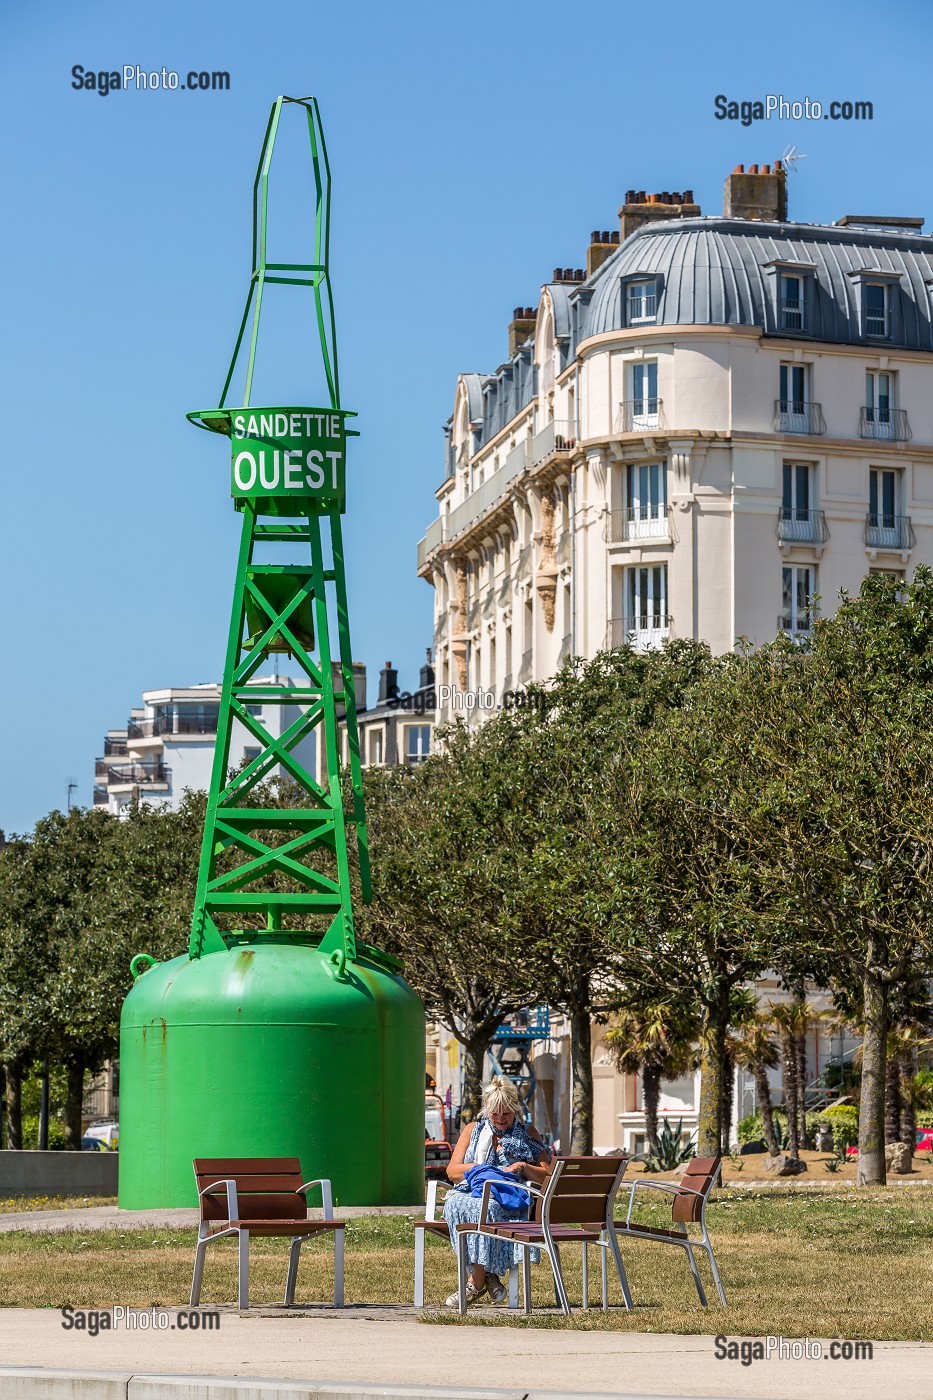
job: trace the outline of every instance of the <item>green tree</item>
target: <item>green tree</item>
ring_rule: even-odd
[[[603,1037],[618,1071],[630,1075],[641,1074],[646,1133],[649,1152],[656,1155],[658,1148],[658,1108],[662,1081],[680,1078],[697,1068],[696,1043],[699,1031],[699,1021],[693,1008],[682,1003],[665,1002],[641,1004],[633,997],[625,1008],[614,1015],[610,1027]]]

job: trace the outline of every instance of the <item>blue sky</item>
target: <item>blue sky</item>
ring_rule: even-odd
[[[626,188],[693,189],[705,213],[721,213],[723,179],[734,164],[773,161],[791,142],[807,155],[790,181],[790,218],[828,223],[846,212],[933,216],[929,98],[930,6],[905,0],[887,6],[879,29],[877,4],[823,1],[802,12],[744,3],[562,4],[271,4],[37,0],[0,13],[0,109],[7,210],[3,224],[3,499],[0,580],[4,642],[0,689],[0,828],[22,831],[64,800],[69,777],[87,804],[104,730],[122,724],[143,689],[220,677],[237,535],[224,450],[184,422],[186,411],[216,403],[242,307],[249,267],[251,182],[270,104],[278,93],[319,97],[334,177],[332,259],[344,406],[360,412],[348,477],[347,551],[354,654],[374,672],[390,656],[410,685],[432,636],[431,591],[415,574],[415,544],[436,511],[433,493],[443,476],[441,425],[451,411],[457,372],[494,370],[505,356],[512,307],[533,303],[554,266],[582,266],[590,229],[613,227]],[[73,65],[93,69],[229,70],[229,92],[89,92],[71,87]],[[714,97],[872,101],[873,122],[716,121]],[[307,401],[313,346],[280,332],[259,353],[270,402]],[[273,233],[298,253],[304,195],[292,185],[273,206]],[[288,185],[293,151],[286,142],[281,169]]]

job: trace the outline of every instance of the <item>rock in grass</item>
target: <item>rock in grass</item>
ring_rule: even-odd
[[[774,1175],[784,1177],[794,1176],[807,1171],[808,1167],[806,1162],[783,1152],[775,1156],[766,1156],[763,1163],[764,1171]]]

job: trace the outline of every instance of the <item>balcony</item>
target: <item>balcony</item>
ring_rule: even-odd
[[[638,507],[610,512],[607,516],[603,534],[604,542],[612,544],[646,541],[671,542],[670,523],[666,505],[659,505],[654,507]]]
[[[112,766],[108,774],[110,785],[134,785],[165,784],[169,782],[170,770],[161,763],[155,761]]]
[[[789,433],[813,435],[821,435],[825,433],[825,424],[820,403],[784,399],[774,400],[774,415],[773,424],[775,431]]]
[[[117,756],[126,756],[128,752],[127,743],[127,739],[113,739],[105,736],[104,743],[104,757]]]
[[[216,734],[219,715],[190,714],[177,714],[166,716],[157,716],[150,719],[128,721],[127,734],[129,739],[150,738],[164,735],[193,734]]]
[[[860,408],[859,436],[864,439],[887,441],[909,441],[912,436],[907,414],[905,410],[881,407],[864,407]]]
[[[93,789],[93,804],[95,807],[106,806],[109,800],[108,788],[95,785]]]
[[[659,648],[668,640],[672,632],[672,617],[663,615],[643,613],[638,615],[612,618],[608,627],[604,647],[610,649],[628,645],[636,651],[645,651]]]
[[[418,546],[418,569],[425,567],[428,558],[441,544],[454,538],[486,514],[506,493],[511,482],[525,470],[530,460],[530,439],[525,437],[509,452],[502,466],[493,472],[458,505],[431,523]]]
[[[575,447],[574,425],[568,421],[555,421],[549,423],[532,438],[530,454],[531,466],[538,466],[554,454],[571,452]]]
[[[659,398],[644,397],[620,402],[617,422],[617,431],[622,433],[648,431],[660,429],[666,427],[663,411],[663,401]]]
[[[864,541],[866,548],[873,550],[887,550],[905,552],[913,548],[916,542],[915,536],[910,517],[871,511],[867,514],[864,532]]]
[[[822,545],[829,539],[829,533],[824,511],[816,509],[810,510],[785,507],[779,510],[776,528],[777,538],[783,544],[803,544]]]

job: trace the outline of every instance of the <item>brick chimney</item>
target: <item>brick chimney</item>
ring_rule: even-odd
[[[725,181],[724,192],[724,217],[769,222],[785,222],[787,217],[786,172],[780,160],[760,167],[756,164],[750,166],[746,172],[744,165],[737,165]]]
[[[591,242],[587,251],[586,276],[590,277],[620,245],[620,233],[616,231],[593,231],[591,235]]]
[[[397,669],[393,668],[391,661],[387,661],[384,667],[380,670],[379,677],[378,703],[382,704],[391,699],[397,698],[398,693]]]
[[[648,223],[660,220],[699,217],[701,213],[700,205],[694,203],[692,190],[677,192],[647,193],[643,191],[628,190],[626,194],[624,204],[619,210],[621,240],[625,241],[636,229]]]
[[[509,341],[509,358],[513,357],[520,346],[534,336],[536,320],[536,308],[530,307],[516,307],[508,329]]]

